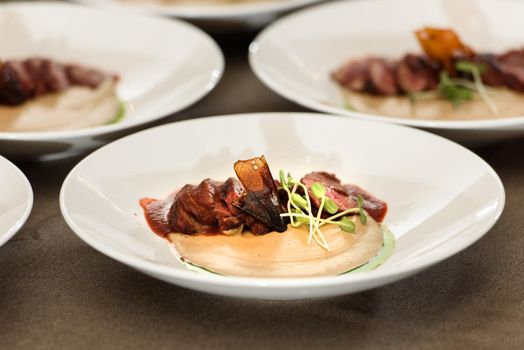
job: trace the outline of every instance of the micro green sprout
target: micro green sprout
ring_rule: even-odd
[[[307,210],[309,209],[308,204],[306,199],[300,195],[296,193],[292,193],[290,198],[292,202],[302,209]]]
[[[485,71],[486,67],[485,65],[476,64],[471,62],[465,61],[459,61],[455,64],[455,68],[459,71],[471,74],[477,91],[479,95],[486,104],[489,107],[493,114],[498,114],[498,108],[487,92],[485,87],[482,81],[481,74]]]
[[[357,198],[357,203],[359,211],[360,220],[363,225],[366,225],[367,221],[367,216],[363,208],[364,200],[362,196],[362,195],[359,194]]]
[[[355,224],[352,220],[347,217],[343,217],[340,221],[339,226],[343,231],[351,233],[354,233],[356,229],[356,225]]]
[[[326,188],[322,183],[316,182],[309,188],[301,182],[294,179],[289,172],[286,177],[284,170],[279,170],[280,186],[288,195],[287,212],[280,215],[283,217],[288,217],[292,226],[297,227],[305,224],[309,229],[308,245],[313,240],[324,249],[329,250],[329,246],[320,228],[324,225],[329,224],[336,225],[345,232],[354,233],[356,229],[356,224],[346,215],[353,214],[359,214],[361,223],[365,225],[367,221],[367,215],[363,207],[363,199],[360,195],[357,199],[358,207],[345,210],[339,213],[339,207],[332,199],[328,197]],[[313,214],[314,209],[311,203],[310,193],[315,198],[320,201],[316,215]],[[323,212],[332,215],[327,218],[322,218]],[[300,189],[300,193],[296,192]]]
[[[486,65],[467,61],[457,61],[454,68],[460,73],[465,73],[470,75],[473,81],[458,77],[450,77],[446,71],[441,72],[439,78],[439,82],[436,90],[416,92],[408,94],[408,98],[413,102],[424,100],[431,100],[437,98],[444,98],[451,102],[455,107],[459,107],[463,103],[473,99],[476,92],[493,114],[497,114],[499,110],[496,104],[490,96],[494,92],[483,84],[481,76],[486,69]]]

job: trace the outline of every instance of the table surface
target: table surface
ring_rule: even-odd
[[[44,163],[16,162],[32,183],[35,199],[33,211],[27,223],[15,237],[0,249],[0,349],[87,349],[100,348],[123,349],[145,348],[216,349],[346,349],[352,347],[363,349],[447,349],[464,348],[487,349],[522,349],[524,345],[524,217],[523,213],[524,201],[524,138],[475,149],[477,153],[493,166],[502,179],[507,192],[507,204],[501,219],[485,237],[463,252],[417,275],[384,287],[356,294],[327,299],[282,302],[274,301],[243,300],[209,295],[181,288],[150,278],[91,249],[70,230],[60,214],[58,199],[61,183],[79,158]],[[226,73],[215,90],[194,106],[164,120],[168,122],[210,115],[268,111],[300,111],[304,109],[274,94],[259,82],[249,69],[246,57],[251,34],[217,38],[226,56]]]

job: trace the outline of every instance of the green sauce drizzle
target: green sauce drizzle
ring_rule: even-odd
[[[108,125],[113,124],[115,124],[122,121],[125,117],[125,103],[122,101],[120,99],[118,103],[119,105],[117,112],[115,116],[112,120],[107,123]]]

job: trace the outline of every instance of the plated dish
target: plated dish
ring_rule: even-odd
[[[76,234],[95,249],[142,272],[170,283],[206,292],[232,296],[274,299],[295,299],[336,295],[354,292],[386,284],[417,272],[462,250],[484,235],[497,220],[504,206],[504,191],[499,178],[487,164],[468,150],[450,141],[419,130],[389,124],[355,120],[322,114],[294,113],[263,113],[198,119],[156,127],[118,140],[94,152],[78,164],[67,177],[61,190],[60,205],[65,220]],[[266,165],[259,155],[264,155],[273,172],[266,185],[290,184],[317,174],[311,185],[324,182],[323,188],[342,186],[342,198],[348,199],[348,187],[340,184],[354,183],[388,204],[385,221],[396,240],[392,255],[375,269],[341,274],[354,266],[344,265],[330,271],[307,271],[298,277],[288,271],[275,277],[276,267],[263,271],[269,256],[258,258],[257,276],[249,276],[252,269],[218,271],[215,263],[228,261],[220,266],[239,268],[227,260],[239,252],[243,263],[253,263],[249,253],[239,249],[220,251],[217,242],[233,239],[240,244],[259,241],[267,247],[294,239],[297,246],[280,250],[279,257],[289,257],[296,268],[296,261],[309,255],[295,254],[299,245],[323,258],[307,262],[310,268],[320,268],[330,255],[343,256],[343,250],[355,259],[355,245],[343,241],[341,253],[324,249],[313,237],[309,244],[308,210],[303,210],[306,221],[293,232],[253,235],[246,230],[261,232],[288,229],[278,223],[280,214],[291,214],[287,209],[271,217],[272,227],[260,230],[244,220],[243,235],[232,216],[233,206],[221,211],[222,229],[215,212],[206,206],[198,218],[193,213],[200,212],[201,206],[193,200],[207,188],[218,194],[223,192],[238,160],[250,160],[239,164],[248,165],[252,179]],[[376,243],[369,243],[370,251],[354,262],[357,267],[370,260],[384,245],[384,233],[373,224],[383,219],[363,204],[359,206],[368,213],[368,228],[374,228],[369,236],[363,231],[357,194],[357,205],[349,208],[360,213],[338,222],[340,218],[331,218],[337,227],[320,226],[330,248],[337,246],[330,239],[356,239],[360,237],[374,237]],[[213,269],[222,275],[189,270],[187,262],[175,257],[165,238],[174,238],[180,256],[198,266]],[[237,165],[237,178],[245,191],[234,192],[248,196],[250,185]],[[221,229],[233,234],[209,236],[189,234]],[[352,226],[348,219],[355,223],[355,233],[341,231],[340,225]],[[169,202],[169,193],[178,192],[177,206]],[[196,251],[217,254],[221,259],[206,260],[211,254],[192,254]],[[165,211],[171,210],[177,220],[166,220]],[[284,170],[284,181],[280,180],[279,169]],[[150,211],[148,224],[143,208]],[[158,214],[159,221],[151,219],[154,212]],[[323,172],[335,174],[339,181]],[[152,227],[162,236],[154,235]],[[153,205],[164,208],[155,211]],[[202,179],[216,179],[216,183]],[[229,180],[229,185],[239,183]]]
[[[0,92],[0,153],[20,157],[57,156],[82,152],[99,146],[139,127],[175,113],[200,99],[216,85],[223,72],[223,57],[215,42],[199,29],[183,22],[121,13],[114,13],[62,3],[46,2],[31,3],[15,2],[0,5],[0,31],[14,34],[0,38],[1,81]],[[61,27],[50,26],[49,22],[62,23]],[[91,26],[96,26],[98,31],[89,31]],[[158,45],[158,38],[162,38],[162,45]]]
[[[453,29],[424,27],[414,32],[424,53],[409,53],[398,59],[371,56],[350,59],[332,72],[331,77],[341,88],[346,108],[352,111],[404,118],[439,120],[474,120],[518,117],[524,114],[524,49],[514,49],[498,54],[488,52],[478,53],[472,48],[464,43]]]
[[[125,106],[119,100],[117,93],[118,75],[113,74],[75,64],[64,64],[43,58],[31,58],[29,59],[0,61],[0,131],[7,132],[28,132],[70,130],[88,128],[120,122],[125,116]]]
[[[33,192],[28,180],[22,172],[13,164],[0,155],[0,179],[3,179],[0,183],[0,189],[2,193],[0,200],[0,247],[3,245],[19,231],[26,221],[31,211],[33,202]]]
[[[423,3],[411,0],[400,0],[399,2],[377,1],[369,2],[359,1],[324,4],[293,14],[274,23],[260,34],[250,46],[250,63],[257,76],[272,89],[285,97],[310,108],[357,118],[376,120],[425,128],[462,142],[473,144],[521,135],[524,131],[524,94],[522,89],[524,66],[524,37],[519,35],[524,4],[517,2],[472,0],[467,3],[433,0]],[[403,16],[396,7],[409,9],[418,16]],[[466,12],[471,21],[461,20]],[[313,28],[309,23],[318,23]],[[349,29],[345,23],[352,23]]]
[[[163,200],[143,197],[140,201],[146,220],[154,233],[169,242],[176,256],[187,266],[222,275],[256,277],[290,277],[327,276],[375,268],[382,264],[393,252],[394,236],[381,224],[387,212],[387,204],[353,183],[344,185],[335,175],[322,171],[311,172],[298,179],[293,178],[291,174],[280,170],[278,180],[274,179],[265,156],[235,162],[234,169],[238,179],[231,177],[224,181],[205,179],[198,185],[187,184]]]

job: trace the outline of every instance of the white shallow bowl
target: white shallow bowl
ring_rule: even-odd
[[[338,114],[353,118],[375,120],[424,128],[464,143],[477,144],[524,134],[524,116],[496,120],[474,121],[449,121],[404,119],[353,112],[345,109],[339,88],[330,78],[330,73],[348,59],[372,54],[396,58],[408,52],[422,52],[413,34],[413,30],[426,26],[450,27],[456,30],[465,41],[479,51],[499,52],[524,46],[524,2],[487,0],[466,0],[462,1],[446,0],[398,0],[394,1],[376,0],[372,1],[350,1],[330,3],[313,7],[288,16],[274,23],[263,31],[250,46],[250,64],[256,75],[271,89],[294,102],[315,110]]]
[[[74,232],[88,244],[102,253],[147,274],[168,282],[197,290],[229,296],[274,299],[293,299],[323,297],[355,292],[383,285],[413,274],[466,248],[485,234],[497,220],[504,207],[504,191],[500,180],[492,168],[470,151],[445,139],[419,130],[383,123],[356,120],[320,114],[296,113],[264,113],[214,117],[170,124],[137,133],[114,142],[98,150],[79,163],[66,178],[60,194],[60,204],[63,216]],[[283,168],[298,176],[314,170],[334,171],[343,181],[358,184],[389,203],[389,212],[385,220],[397,239],[395,252],[384,265],[371,272],[319,278],[249,278],[229,277],[193,272],[181,265],[170,252],[166,243],[150,231],[137,200],[143,197],[163,198],[186,183],[197,183],[208,177],[220,180],[234,175],[233,164],[237,159],[245,159],[264,154],[274,174]]]
[[[31,186],[24,174],[13,164],[2,156],[0,156],[0,212],[0,247],[16,234],[26,221],[31,211],[33,202],[33,194]]]
[[[281,13],[302,7],[312,3],[318,2],[324,0],[278,0],[240,1],[228,4],[218,1],[214,4],[210,1],[206,4],[198,4],[199,0],[181,2],[177,4],[174,0],[172,4],[162,4],[154,0],[131,1],[111,0],[72,0],[74,2],[111,9],[167,16],[174,16],[194,21],[212,29],[231,28],[237,28],[241,27],[254,29],[261,27],[268,23]]]
[[[9,35],[0,35],[0,59],[21,58],[44,56],[63,62],[75,62],[118,73],[122,79],[118,85],[118,93],[126,107],[126,118],[115,124],[70,131],[18,133],[10,132],[0,132],[0,154],[15,156],[35,156],[52,153],[79,151],[99,146],[144,124],[177,112],[200,99],[214,87],[222,75],[224,63],[222,53],[214,41],[199,29],[182,21],[161,19],[122,13],[109,13],[105,11],[75,5],[51,2],[21,3],[0,4],[0,33],[9,33]]]

